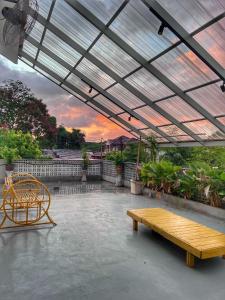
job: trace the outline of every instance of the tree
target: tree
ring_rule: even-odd
[[[25,86],[21,81],[14,81],[10,80],[3,83],[0,87],[0,124],[5,124],[10,129],[20,130],[23,132],[30,132],[34,136],[39,139],[43,141],[45,139],[51,144],[55,143],[55,137],[57,132],[56,125],[56,119],[50,116],[47,109],[46,105],[39,99],[35,98],[30,89]]]
[[[63,148],[74,149],[80,149],[85,142],[85,134],[80,131],[82,130],[78,129],[72,129],[72,132],[67,131],[63,126],[59,126],[57,136],[57,140],[56,145],[57,143],[57,147],[63,149]]]
[[[80,149],[83,144],[85,143],[85,134],[80,131],[82,130],[78,129],[74,129],[73,127],[71,134],[70,132],[70,147],[73,149]]]

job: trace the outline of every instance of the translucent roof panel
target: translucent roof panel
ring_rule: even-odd
[[[181,135],[179,136],[174,137],[172,138],[176,140],[174,141],[180,142],[184,142],[193,141],[195,140],[191,137],[187,135]]]
[[[153,101],[173,94],[173,92],[168,88],[160,81],[145,69],[143,68],[126,78],[126,81],[129,83],[142,93],[151,100]]]
[[[127,122],[134,127],[138,129],[141,129],[146,128],[146,125],[137,119],[131,116],[131,119],[130,116],[128,113],[124,113],[118,116]]]
[[[218,15],[224,12],[225,8],[225,2],[222,0],[185,0],[187,1],[181,0],[157,0],[176,20],[182,26],[189,32],[192,32]]]
[[[159,143],[163,143],[168,142],[168,140],[164,138],[156,138],[156,141]]]
[[[162,136],[158,134],[158,133],[151,129],[144,129],[140,131],[143,133],[147,136],[161,137]]]
[[[214,72],[209,69],[206,64],[205,64],[188,48],[183,44],[170,51],[153,62],[153,65],[165,75],[174,83],[184,90],[197,86],[210,81],[217,77]]]
[[[221,117],[217,118],[218,122],[219,120],[225,127],[225,117]]]
[[[52,2],[52,0],[43,0],[38,2],[39,8],[39,14],[46,18],[47,19],[49,12]]]
[[[225,28],[225,18],[222,19],[222,20],[214,24],[202,31],[196,35],[194,37],[203,48],[219,63],[225,68],[225,50],[224,52],[225,46],[225,40],[224,36]]]
[[[44,71],[40,68],[35,66],[35,70],[36,70],[41,73],[41,74],[45,76],[54,82],[54,83],[59,84],[60,84],[60,82],[50,75]]]
[[[104,106],[115,114],[119,114],[120,113],[124,111],[120,108],[120,107],[116,105],[111,101],[107,99],[107,98],[102,95],[99,95],[97,96],[93,99],[99,103]]]
[[[117,45],[104,35],[101,36],[101,37],[90,51],[91,55],[92,54],[111,69],[116,73],[122,77],[126,75],[138,67],[139,67],[139,64]]]
[[[94,64],[89,61],[88,59],[84,58],[82,60],[76,68],[79,71],[91,80],[104,89],[106,88],[115,82],[110,76],[105,73]]]
[[[41,51],[38,56],[38,62],[39,62],[45,66],[56,74],[60,76],[62,78],[66,77],[69,71],[64,67],[49,56],[43,52]]]
[[[225,139],[225,134],[223,133],[210,122],[207,120],[200,120],[202,121],[198,121],[187,123],[184,124],[184,125],[194,132],[204,140],[220,140]]]
[[[91,97],[95,96],[98,92],[96,90],[92,89],[92,90],[89,94],[90,88],[91,87],[74,74],[70,74],[67,79],[66,82],[68,82],[76,87],[82,91],[90,97]]]
[[[33,58],[35,59],[37,52],[38,49],[29,42],[26,39],[23,44],[23,51]]]
[[[165,100],[157,102],[158,106],[160,106],[160,107],[171,115],[180,122],[190,121],[193,120],[197,119],[202,118],[202,115],[195,110],[188,104],[180,98],[178,96]]]
[[[71,65],[72,66],[74,66],[76,63],[81,57],[82,56],[71,47],[58,37],[54,34],[51,31],[47,30],[43,41],[43,45],[67,63]]]
[[[130,108],[133,108],[138,107],[145,104],[142,101],[134,95],[121,85],[119,84],[117,84],[107,90],[109,93],[119,100],[124,104]]]
[[[101,110],[96,106],[92,103],[90,102],[88,102],[88,105],[95,109],[97,111],[104,115],[105,117],[109,117],[109,115],[103,111]]]
[[[170,126],[166,126],[160,127],[160,131],[161,130],[167,135],[170,137],[175,138],[176,141],[178,137],[181,136],[185,139],[185,137],[187,141],[189,137],[184,131],[183,131],[175,125],[168,125]]]
[[[112,117],[112,118],[109,119],[112,120],[117,124],[120,126],[121,126],[128,131],[132,130],[130,128],[126,126],[122,123]]]
[[[171,124],[171,122],[167,120],[167,119],[157,112],[151,108],[147,106],[140,108],[135,110],[135,112],[136,112],[143,117],[149,122],[156,126]]]
[[[63,85],[61,86],[71,94],[76,97],[80,100],[84,101],[85,103],[86,99],[82,97],[82,96],[71,89],[65,85]]]
[[[222,114],[225,114],[225,94],[221,92],[220,85],[222,84],[221,82],[215,84],[206,86],[188,93],[192,98],[204,108],[211,114],[214,116],[218,116]]]
[[[169,29],[165,28],[164,32],[161,36],[157,34],[159,27],[161,23],[158,18],[153,15],[145,5],[145,4],[140,1],[135,0],[129,2],[120,14],[114,21],[110,27],[117,34],[136,51],[148,60],[161,52],[173,44],[177,39],[176,37]]]
[[[33,38],[38,42],[42,41],[41,40],[44,29],[44,26],[37,21],[36,21],[34,26],[30,34],[28,35],[31,36]]]
[[[77,0],[95,15],[104,23],[106,24],[111,18],[120,6],[122,4],[123,0],[112,0],[108,1],[96,0]]]
[[[95,27],[88,21],[77,12],[69,5],[64,1],[56,1],[56,3],[50,20],[52,24],[53,24],[64,33],[68,35],[72,39],[86,49],[90,46],[99,33],[98,29]]]

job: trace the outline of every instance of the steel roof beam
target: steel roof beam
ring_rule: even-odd
[[[97,28],[101,31],[121,48],[134,59],[152,74],[162,82],[177,95],[180,97],[191,106],[201,114],[213,124],[220,130],[225,134],[225,126],[221,123],[215,118],[206,110],[201,106],[193,99],[188,95],[186,94],[176,85],[168,78],[155,67],[153,65],[149,64],[147,60],[138,53],[132,48],[115,33],[110,29],[105,27],[105,24],[76,0],[66,0],[66,2]]]
[[[135,132],[139,135],[146,139],[148,137],[147,136],[134,127],[124,120],[113,113],[105,107],[103,106],[87,95],[82,91],[73,85],[67,82],[65,82],[65,86],[72,90],[91,103],[92,103],[101,110],[105,112],[105,113],[119,122],[125,126],[125,127],[130,128],[131,131]],[[39,62],[37,61],[35,65],[58,81],[61,82],[63,79],[45,66]],[[34,61],[35,60],[26,53],[22,51],[22,56],[33,64]],[[89,105],[88,104],[88,103],[82,101],[82,103]],[[119,126],[125,130],[127,130],[126,129],[115,123]],[[98,111],[98,113],[102,113],[100,112]]]
[[[221,80],[225,81],[225,71],[221,65],[198,43],[172,16],[156,1],[154,0],[141,0],[158,19],[165,24],[165,26],[169,28],[180,40],[196,54],[211,70],[216,73]]]

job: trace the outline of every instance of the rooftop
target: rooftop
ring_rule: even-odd
[[[220,258],[216,258],[204,261],[197,260],[197,266],[194,270],[185,266],[185,251],[157,235],[153,235],[151,231],[144,226],[140,226],[138,233],[133,232],[131,219],[126,215],[126,209],[144,207],[162,207],[219,230],[225,232],[224,222],[192,211],[168,206],[165,202],[152,199],[146,196],[133,196],[127,188],[117,188],[108,182],[68,183],[64,182],[63,185],[51,183],[50,188],[53,194],[51,213],[58,225],[52,228],[29,230],[19,230],[8,233],[1,233],[0,238],[1,251],[0,262],[0,282],[1,296],[6,300],[16,299],[21,300],[39,299],[58,300],[64,299],[95,300],[122,299],[126,300],[149,299],[172,300],[176,299],[193,300],[213,299],[219,300],[224,298],[225,290],[224,284],[225,270],[225,261]],[[53,188],[59,185],[59,189]]]

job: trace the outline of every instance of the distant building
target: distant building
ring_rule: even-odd
[[[135,138],[130,138],[125,136],[121,136],[114,139],[111,139],[106,142],[104,146],[104,152],[118,151],[122,151],[126,148],[127,144],[131,143],[135,143],[139,141]]]

